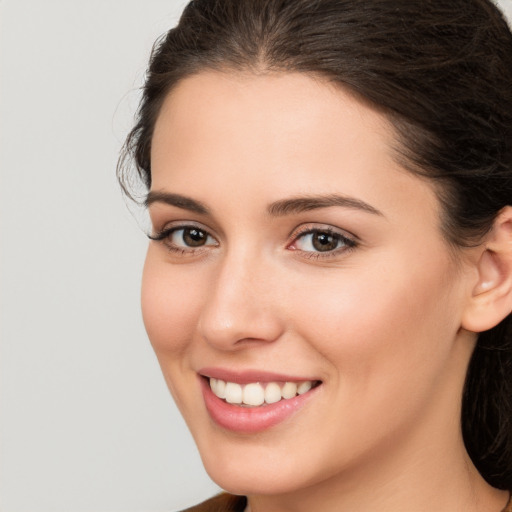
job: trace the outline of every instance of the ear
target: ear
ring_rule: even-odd
[[[494,222],[491,230],[480,247],[479,258],[477,262],[477,271],[478,279],[472,290],[470,300],[465,309],[462,321],[462,327],[468,331],[481,332],[488,330],[500,323],[512,310],[512,207],[507,205],[498,215]]]

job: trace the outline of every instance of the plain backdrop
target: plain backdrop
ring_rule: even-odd
[[[152,41],[175,23],[185,3],[181,0],[0,0],[0,207],[1,237],[0,282],[1,317],[0,390],[0,512],[154,512],[178,510],[208,497],[219,489],[206,476],[191,438],[168,393],[145,334],[139,310],[140,277],[147,240],[123,201],[114,174],[119,148],[132,123]],[[500,4],[512,18],[512,0],[500,0]]]

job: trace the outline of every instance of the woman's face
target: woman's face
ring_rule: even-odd
[[[439,204],[429,183],[403,170],[393,158],[393,133],[384,117],[340,89],[301,74],[235,75],[205,72],[184,80],[166,99],[156,124],[152,146],[152,184],[148,202],[155,240],[149,244],[143,279],[142,302],[145,325],[168,385],[196,441],[208,473],[223,487],[237,493],[283,493],[343,476],[346,484],[356,472],[404,461],[411,454],[419,461],[452,442],[458,433],[460,393],[474,337],[459,327],[473,275],[455,260],[441,234]]]

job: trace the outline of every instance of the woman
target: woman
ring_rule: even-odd
[[[512,488],[512,339],[509,327],[512,307],[512,35],[497,8],[486,0],[419,1],[392,0],[201,0],[189,3],[178,25],[159,41],[152,55],[137,123],[126,142],[125,155],[132,157],[147,189],[145,203],[153,222],[143,279],[142,304],[145,325],[169,387],[195,439],[207,471],[228,492],[191,510],[302,511],[434,511],[497,512],[511,509],[508,490]]]

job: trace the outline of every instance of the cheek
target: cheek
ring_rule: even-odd
[[[197,376],[190,369],[189,359],[197,318],[197,313],[200,307],[200,288],[197,281],[193,282],[194,275],[188,275],[181,267],[168,264],[155,247],[149,246],[143,273],[141,296],[142,314],[148,337],[155,352],[167,385],[178,407],[185,418],[192,416],[194,404],[199,403],[199,392],[194,385]],[[195,389],[196,394],[193,399],[189,398]]]
[[[142,313],[145,326],[149,339],[161,363],[161,358],[167,355],[176,360],[187,348],[193,335],[199,299],[197,286],[193,286],[187,273],[182,271],[179,266],[175,267],[166,263],[156,254],[156,250],[150,246],[148,250],[143,272],[141,296]]]
[[[457,332],[456,298],[443,264],[427,270],[422,264],[402,266],[396,256],[396,266],[387,266],[387,273],[354,270],[339,272],[336,279],[317,280],[314,287],[308,287],[308,293],[294,293],[293,312],[301,335],[329,366],[326,375],[326,388],[331,406],[329,421],[321,420],[316,427],[325,438],[337,435],[347,440],[354,453],[362,453],[378,439],[392,441],[396,433],[421,418],[432,398],[436,396],[450,374],[453,340]],[[341,444],[336,454],[342,459],[348,444]]]
[[[457,314],[453,307],[456,297],[450,287],[449,273],[450,263],[442,258],[426,267],[419,261],[405,261],[395,254],[389,257],[390,264],[384,268],[376,265],[363,267],[360,271],[353,269],[341,270],[334,279],[330,274],[316,281],[314,287],[309,287],[307,297],[296,290],[293,307],[297,318],[302,318],[303,337],[310,340],[315,347],[342,375],[354,377],[350,382],[366,385],[373,378],[392,379],[407,375],[407,368],[414,369],[415,377],[421,378],[416,368],[426,368],[425,361],[437,358],[439,362],[448,355],[450,344],[457,331]],[[382,254],[381,261],[387,260]]]

